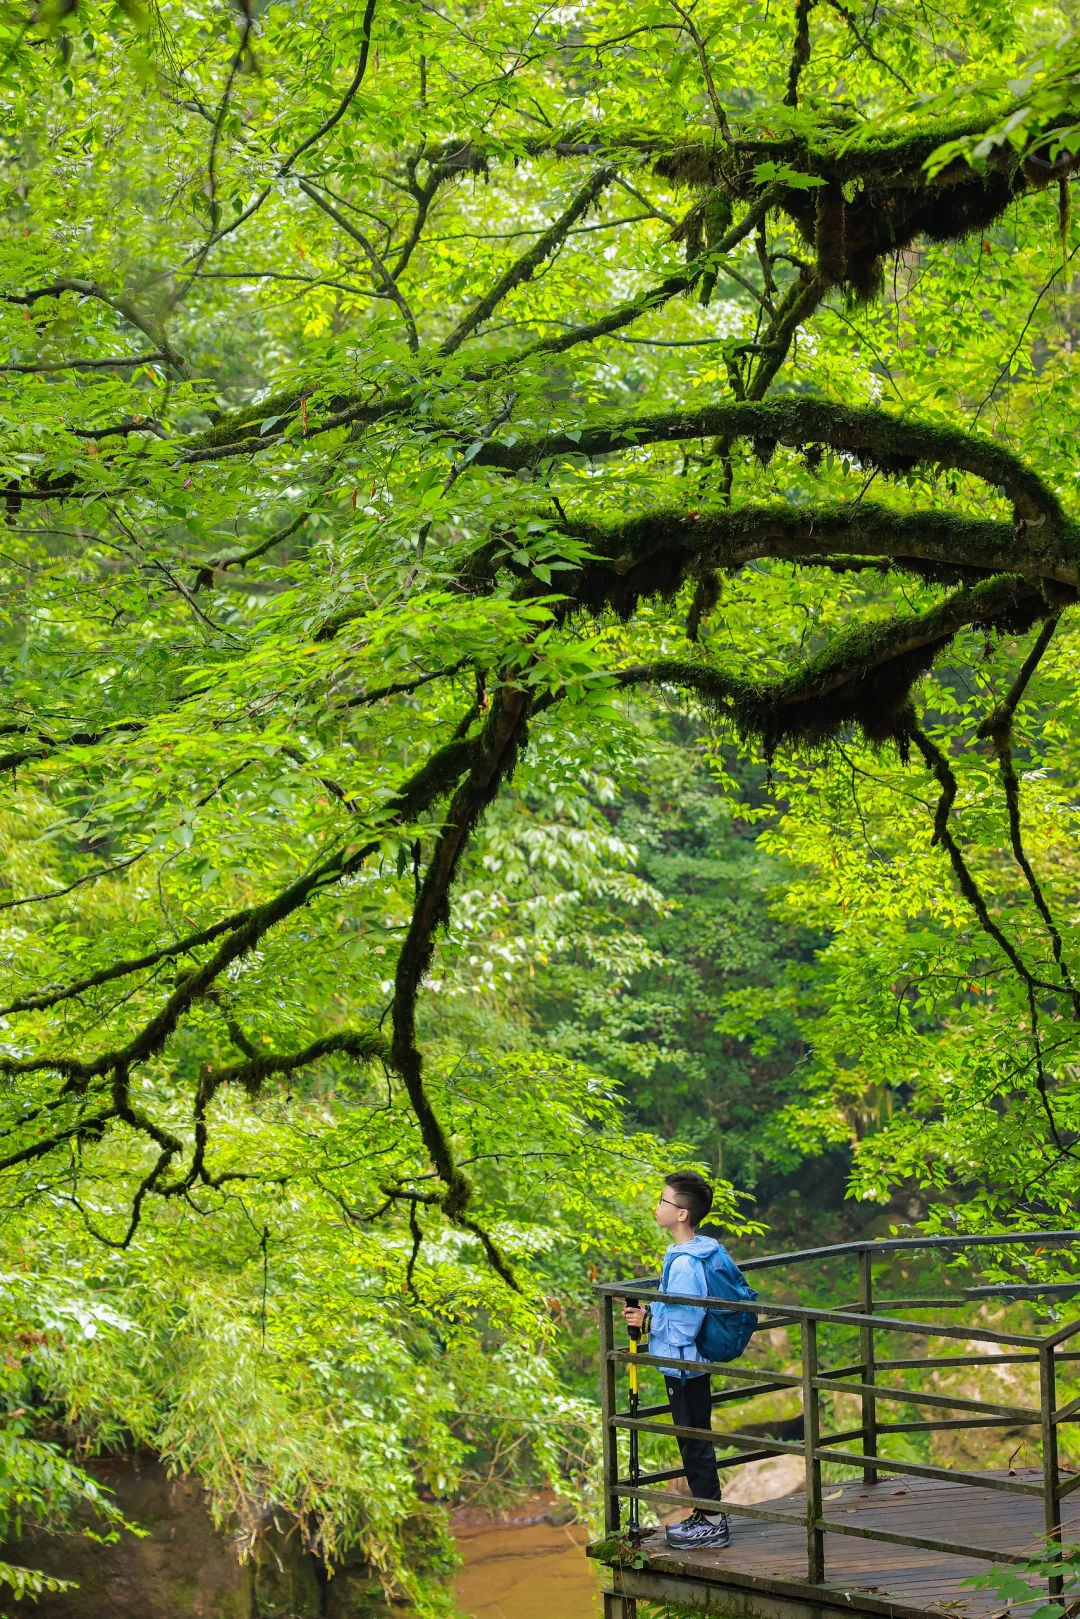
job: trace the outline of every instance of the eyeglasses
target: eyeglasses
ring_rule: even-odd
[[[684,1205],[679,1205],[668,1199],[661,1197],[659,1201],[663,1205],[665,1203],[671,1206],[686,1212]]]

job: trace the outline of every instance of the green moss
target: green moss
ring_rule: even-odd
[[[573,438],[564,433],[519,439],[513,444],[487,442],[474,458],[474,464],[513,470],[532,467],[555,456],[605,456],[643,443],[674,443],[693,438],[719,438],[774,442],[801,449],[821,444],[854,455],[863,464],[890,476],[903,475],[921,464],[968,472],[993,486],[1002,487],[1014,506],[1018,521],[1037,531],[1039,549],[1047,556],[1080,555],[1080,530],[1070,523],[1055,493],[1024,461],[993,439],[961,428],[897,417],[873,408],[849,407],[822,400],[786,398],[765,402],[729,402],[688,411],[678,410],[623,418],[587,428]]]
[[[692,691],[719,716],[733,721],[742,735],[758,737],[769,754],[784,741],[814,747],[825,744],[855,723],[873,743],[894,739],[906,747],[912,689],[961,629],[974,625],[1017,633],[1028,628],[1049,611],[1040,591],[1027,581],[1003,575],[959,591],[928,612],[852,627],[782,678],[755,683],[707,665],[664,659],[624,673],[623,684],[673,684]]]

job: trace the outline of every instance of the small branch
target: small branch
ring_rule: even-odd
[[[875,51],[869,41],[861,31],[853,14],[841,0],[825,0],[837,14],[841,16],[851,31],[860,47],[866,55],[899,83],[910,96],[916,92],[899,71],[895,69]]]
[[[1012,722],[1015,710],[1053,636],[1058,620],[1056,614],[1046,620],[1018,675],[1005,699],[979,728],[978,736],[991,739],[997,757],[1006,801],[1012,852],[1050,937],[1054,960],[1072,1003],[1074,1018],[1080,1022],[1080,990],[1073,981],[1064,953],[1063,940],[1023,845],[1021,817],[1021,792],[1012,752],[1011,740]]]
[[[406,1267],[406,1287],[411,1292],[415,1291],[414,1286],[414,1271],[418,1259],[423,1238],[422,1230],[419,1221],[417,1201],[411,1201],[409,1208],[409,1222],[412,1239],[412,1248]]]
[[[0,911],[11,910],[22,906],[49,901],[62,897],[91,882],[126,869],[143,857],[147,851],[145,847],[133,855],[111,865],[100,868],[79,878],[62,888],[31,895],[8,901],[0,902]]]
[[[52,362],[0,364],[0,372],[24,374],[49,373],[70,370],[106,370],[116,368],[139,367],[144,365],[168,363],[165,353],[153,352],[135,356],[119,356],[107,358],[73,358]]]
[[[241,36],[232,60],[217,112],[213,122],[207,168],[211,238],[216,234],[219,211],[217,200],[217,157],[220,138],[234,83],[245,57],[249,53],[251,35],[255,21],[251,0],[237,0],[243,17]]]
[[[69,1141],[84,1136],[92,1137],[117,1116],[116,1109],[110,1108],[97,1114],[82,1118],[77,1124],[46,1137],[0,1159],[0,1172],[37,1160]]]
[[[377,0],[367,0],[362,23],[362,42],[357,65],[353,78],[335,110],[314,133],[300,144],[283,162],[277,171],[279,179],[285,177],[300,157],[323,139],[340,121],[358,92],[366,73],[369,59],[372,30]]]
[[[247,550],[222,553],[217,557],[194,561],[199,571],[196,588],[210,583],[214,572],[226,570],[231,567],[242,567],[261,556],[289,538],[303,526],[312,514],[310,509],[303,511],[287,525]]]
[[[362,25],[363,38],[357,67],[352,80],[334,113],[309,137],[290,153],[279,165],[275,174],[275,181],[286,177],[299,157],[322,139],[341,119],[357,93],[365,75],[369,58],[372,26],[377,0],[368,0]],[[209,251],[220,241],[237,230],[259,210],[276,187],[271,183],[263,188],[252,202],[239,216],[209,238],[185,263],[196,262],[196,269],[191,279],[198,275]]]
[[[225,933],[242,926],[252,913],[245,911],[222,919],[210,927],[139,957],[122,960],[61,988],[46,991],[16,1000],[0,1009],[0,1016],[9,1016],[20,1012],[45,1010],[107,983],[157,965],[161,962],[194,951],[204,944],[211,943]]]
[[[300,178],[297,182],[301,190],[323,211],[337,223],[342,230],[359,244],[368,257],[384,289],[386,296],[397,306],[406,326],[407,341],[410,352],[415,355],[420,347],[416,322],[408,302],[382,260],[373,243],[305,179]]]
[[[556,222],[540,237],[536,243],[500,276],[487,293],[444,341],[439,350],[441,356],[449,356],[486,320],[511,291],[529,281],[536,270],[563,242],[572,225],[595,203],[601,192],[610,182],[616,170],[610,166],[598,170],[578,193]]]
[[[674,229],[678,223],[674,217],[661,211],[656,204],[642,192],[631,185],[620,175],[613,176],[613,182],[647,208],[652,216]]]
[[[435,680],[453,677],[471,664],[472,656],[468,655],[452,665],[428,672],[412,679],[393,683],[366,691],[346,700],[341,706],[347,709],[368,705],[392,696],[410,693]]]
[[[690,14],[675,0],[668,0],[682,21],[695,46],[709,98],[718,127],[725,140],[730,144],[731,135],[726,112],[716,90],[704,42],[695,25]]]
[[[945,756],[932,740],[914,723],[907,729],[939,785],[941,792],[935,816],[934,842],[941,844],[949,856],[959,888],[974,911],[983,929],[1003,953],[1024,985],[1026,991],[1038,988],[1057,993],[1057,987],[1035,977],[1027,967],[1016,948],[1006,937],[992,917],[985,899],[977,885],[949,828],[948,819],[958,791],[958,784],[954,773]]]
[[[1007,374],[1045,294],[1072,261],[1080,249],[1079,242],[1063,261],[1055,269],[1042,286],[1033,302],[1023,327],[1010,352],[990,388],[982,399],[971,421],[972,430],[976,426],[984,408],[990,402],[1002,380]]]
[[[72,278],[61,278],[50,285],[22,295],[0,294],[0,301],[30,306],[43,297],[59,297],[65,290],[103,302],[151,340],[163,361],[172,366],[185,381],[195,380],[198,374],[169,342],[161,325],[139,310],[135,304],[124,295],[115,296],[97,282]]]

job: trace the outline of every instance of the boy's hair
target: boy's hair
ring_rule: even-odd
[[[695,1230],[710,1212],[713,1202],[713,1190],[709,1183],[695,1171],[677,1171],[665,1177],[665,1185],[677,1194],[683,1207],[688,1211],[691,1225]]]

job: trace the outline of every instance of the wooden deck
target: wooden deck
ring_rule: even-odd
[[[685,1553],[669,1547],[661,1530],[644,1539],[642,1568],[612,1567],[615,1593],[739,1619],[834,1619],[838,1610],[885,1616],[889,1619],[938,1619],[987,1619],[1002,1614],[1005,1605],[992,1594],[963,1587],[959,1582],[992,1566],[988,1562],[834,1533],[825,1535],[825,1584],[818,1587],[807,1584],[806,1532],[802,1526],[738,1516],[730,1519],[732,1542],[726,1549]],[[1044,1529],[1042,1500],[974,1485],[891,1475],[870,1488],[860,1482],[824,1487],[824,1511],[829,1520],[847,1519],[853,1528],[864,1527],[993,1549],[1004,1562],[1012,1554],[1039,1549]],[[1080,1539],[1080,1494],[1062,1502],[1064,1541]],[[805,1512],[804,1493],[760,1503],[773,1511]],[[1041,1473],[1016,1470],[1016,1478],[1041,1483]],[[631,1610],[631,1604],[609,1600],[609,1613]]]

